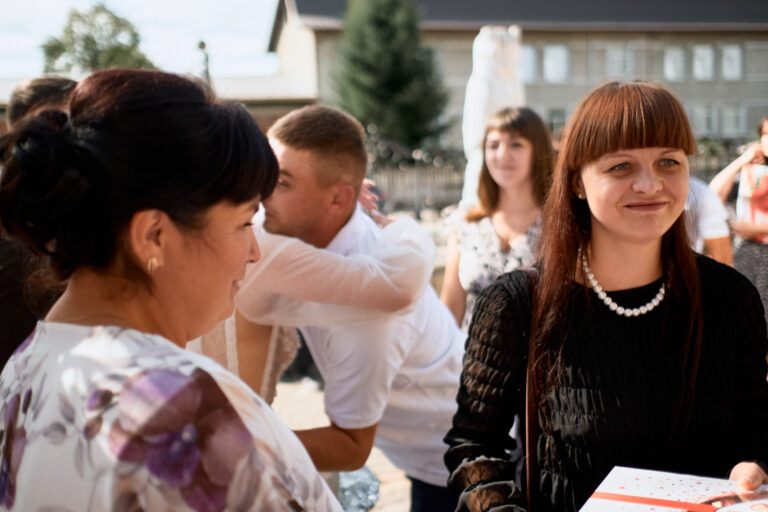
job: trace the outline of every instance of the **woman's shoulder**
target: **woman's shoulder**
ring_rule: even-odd
[[[705,289],[715,288],[725,292],[732,290],[736,291],[753,290],[755,294],[758,292],[750,280],[734,268],[703,255],[696,255],[696,261],[702,286]]]
[[[538,281],[538,270],[534,268],[518,269],[500,275],[488,288],[494,287],[498,290],[505,290],[512,298],[529,297],[531,293],[531,287],[534,281]]]
[[[752,303],[756,306],[761,303],[759,292],[750,280],[734,268],[702,255],[697,255],[697,264],[700,278],[702,295],[702,302],[705,308],[710,304],[715,304],[718,310],[731,307],[736,307],[742,310],[747,303]]]
[[[476,205],[458,205],[450,210],[446,209],[443,213],[446,227],[451,231],[460,235],[477,230],[484,220],[489,219],[488,215],[482,215],[478,214],[478,210]]]
[[[491,284],[482,290],[478,298],[473,316],[506,317],[512,319],[521,314],[530,316],[531,308],[532,280],[537,278],[536,270],[530,269],[516,270],[502,274]]]

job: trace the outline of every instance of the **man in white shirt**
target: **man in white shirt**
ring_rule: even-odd
[[[362,467],[374,443],[412,480],[412,510],[452,510],[456,503],[445,487],[448,474],[443,463],[444,444],[441,440],[450,427],[456,407],[455,396],[459,386],[464,339],[452,316],[430,286],[409,310],[393,314],[364,316],[334,324],[332,312],[325,325],[304,325],[298,318],[285,318],[299,326],[325,383],[325,408],[332,425],[296,432],[319,470],[346,470]],[[366,172],[367,160],[362,126],[353,118],[337,110],[319,106],[310,106],[293,112],[277,121],[267,134],[280,166],[280,177],[274,193],[264,200],[264,229],[270,232],[293,236],[313,245],[343,255],[359,254],[369,252],[379,238],[380,229],[357,207],[357,198]],[[238,312],[250,322],[261,323],[275,316],[257,301],[250,301],[246,286],[258,287],[258,280],[245,280],[237,305]]]
[[[716,260],[729,265],[733,266],[733,259],[728,222],[728,212],[715,192],[710,189],[706,183],[691,175],[688,197],[685,208],[689,221],[689,230],[695,251],[709,256]]]

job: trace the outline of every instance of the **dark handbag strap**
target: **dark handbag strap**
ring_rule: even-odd
[[[538,419],[536,405],[535,388],[533,380],[533,376],[531,360],[531,342],[530,335],[532,334],[533,320],[531,320],[531,326],[529,329],[529,346],[528,351],[529,355],[526,367],[526,396],[525,403],[526,427],[525,431],[526,435],[526,453],[525,457],[526,475],[526,489],[528,512],[531,512],[536,488],[534,478],[536,467],[536,445],[538,430]],[[532,314],[535,309],[536,297],[537,296],[539,275],[537,270],[533,269],[526,270],[529,277],[529,281],[531,301],[531,310]]]
[[[532,510],[532,506],[534,490],[534,479],[536,452],[536,443],[538,422],[532,378],[532,372],[529,364],[527,369],[526,386],[526,468],[526,488],[528,507],[529,512]]]

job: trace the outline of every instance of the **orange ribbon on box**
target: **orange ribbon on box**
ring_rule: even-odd
[[[712,505],[689,503],[677,501],[645,497],[632,496],[620,494],[601,492],[594,492],[590,498],[618,501],[636,504],[640,504],[680,509],[684,509],[688,512],[714,512],[719,509]]]

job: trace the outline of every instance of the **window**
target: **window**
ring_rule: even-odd
[[[681,47],[672,46],[664,49],[663,70],[665,79],[672,82],[682,82],[685,78],[685,50]]]
[[[563,45],[548,45],[543,47],[543,77],[546,82],[553,83],[564,83],[568,80],[569,72],[569,50],[567,46]]]
[[[518,64],[518,74],[519,78],[523,84],[535,83],[537,79],[537,55],[535,46],[523,44],[520,50],[520,60]]]
[[[606,48],[606,68],[605,72],[607,77],[612,78],[630,78],[634,76],[634,53],[629,49],[623,46],[616,45]]]
[[[709,135],[713,133],[714,129],[714,118],[711,106],[703,105],[696,105],[691,108],[690,114],[692,127],[695,136]]]
[[[742,136],[746,130],[744,110],[741,106],[723,106],[721,110],[721,131],[724,136]]]
[[[722,48],[721,66],[722,78],[725,80],[741,80],[743,75],[742,64],[742,50],[740,45],[724,45]]]
[[[564,126],[566,122],[566,114],[565,109],[552,109],[548,111],[548,124],[551,134],[556,135],[558,134],[558,130],[561,130]]]
[[[714,76],[714,48],[710,45],[694,45],[693,50],[692,71],[694,80],[705,81],[713,80]]]

